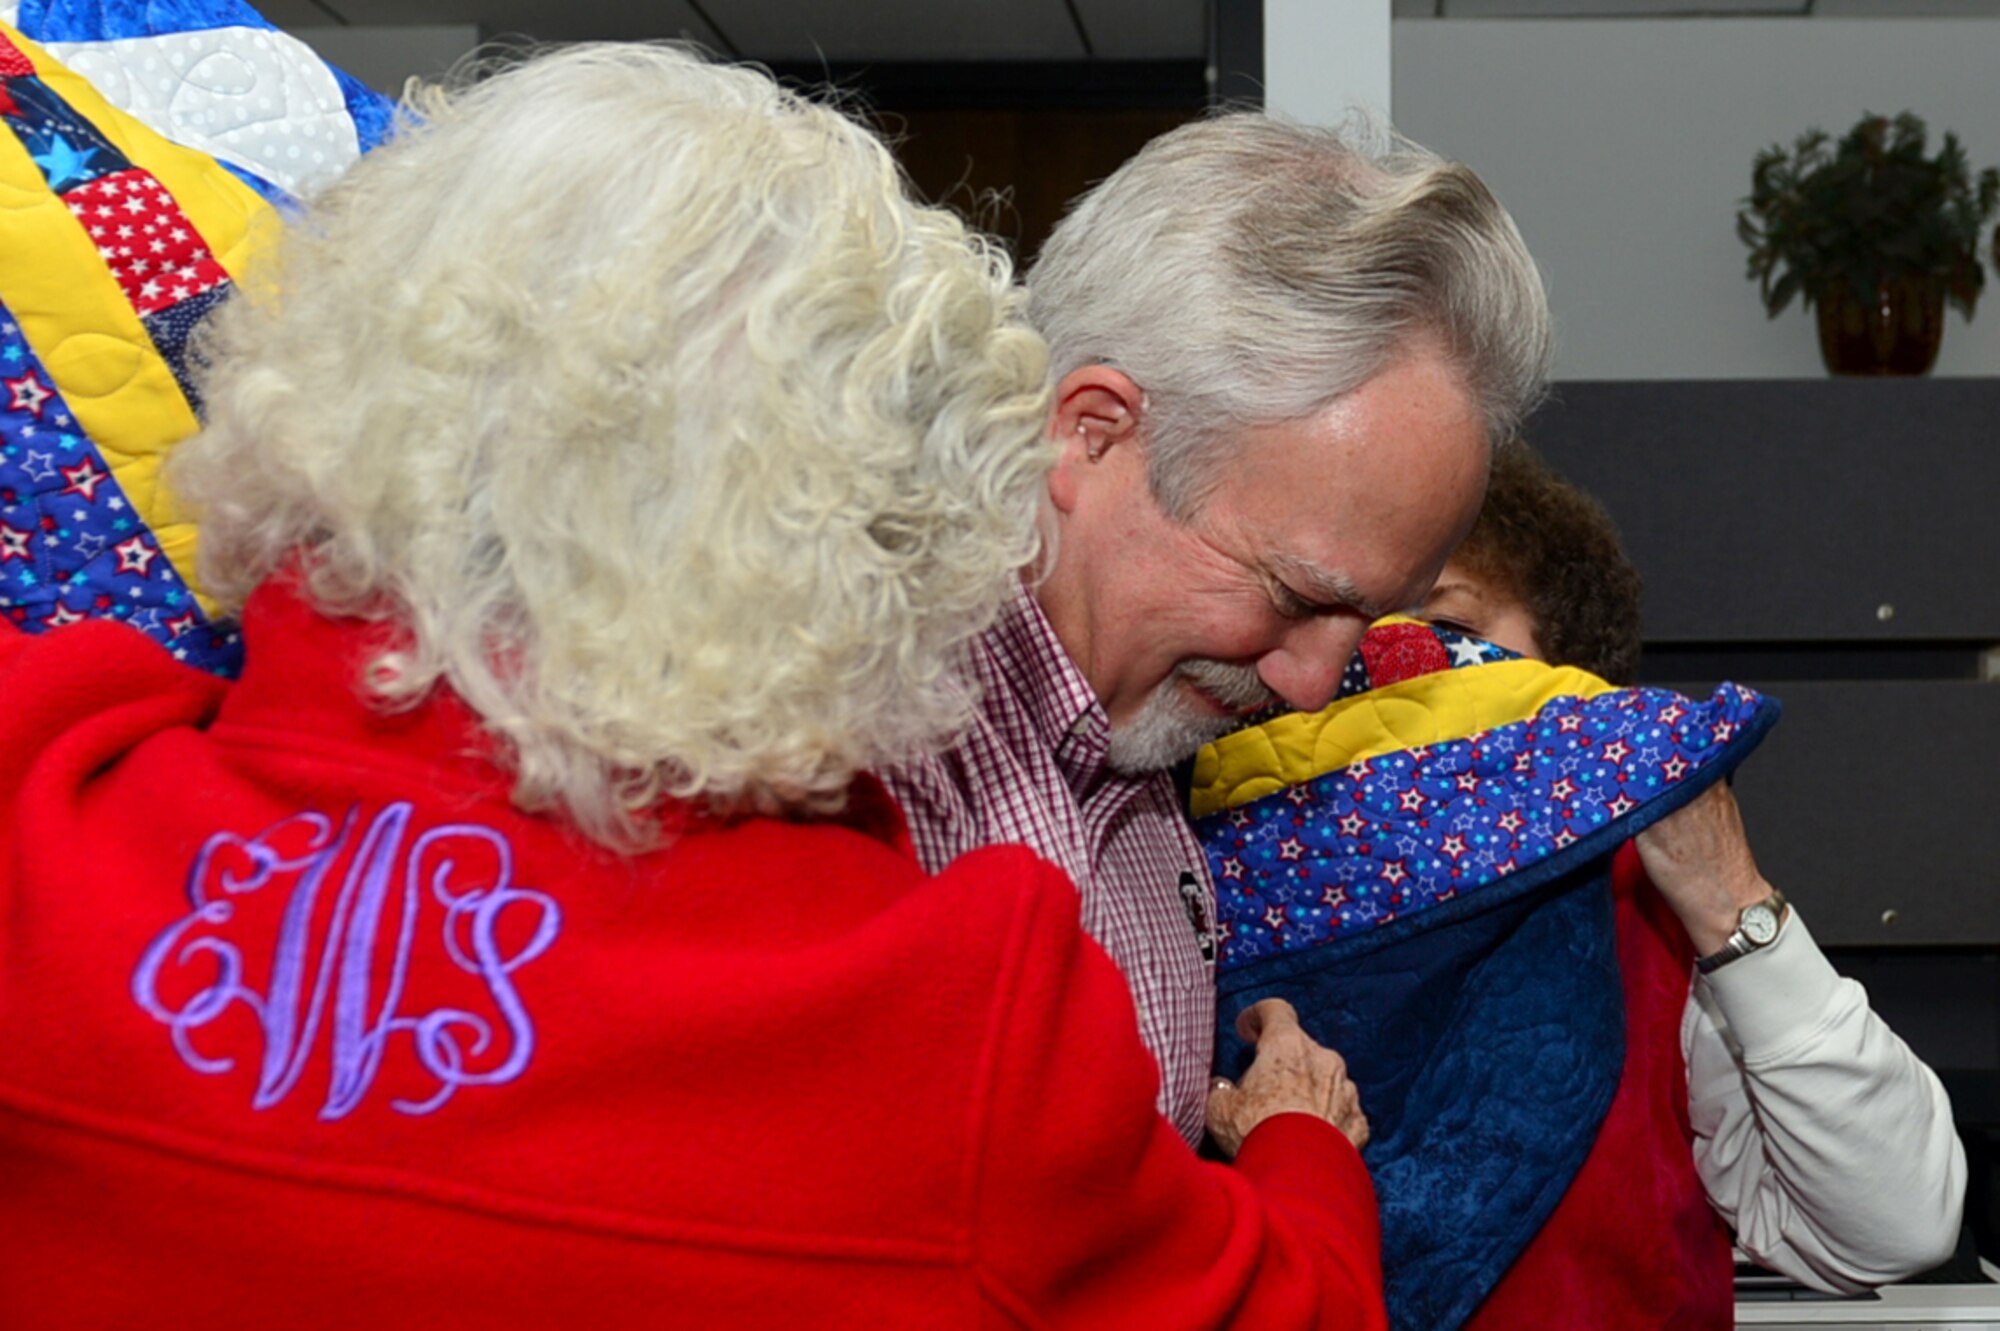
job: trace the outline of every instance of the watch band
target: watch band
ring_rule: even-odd
[[[1741,908],[1736,928],[1717,951],[1697,958],[1696,965],[1699,973],[1708,974],[1731,962],[1774,942],[1783,924],[1786,902],[1782,892],[1774,888],[1768,897]],[[1756,918],[1759,914],[1768,918],[1768,924]]]

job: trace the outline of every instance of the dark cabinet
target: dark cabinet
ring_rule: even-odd
[[[1832,380],[1593,382],[1562,384],[1525,432],[1560,469],[1608,504],[1647,583],[1645,614],[1648,642],[2000,641],[2000,380]]]
[[[1698,692],[1730,677],[1781,698],[1787,714],[1736,783],[1761,866],[1798,900],[1821,941],[1831,945],[2000,945],[2000,680],[1990,680],[2000,639],[2000,380],[1581,382],[1562,385],[1525,431],[1559,469],[1606,502],[1646,583],[1647,680]]]

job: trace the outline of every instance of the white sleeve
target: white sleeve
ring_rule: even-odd
[[[1711,1202],[1736,1231],[1738,1246],[1763,1265],[1815,1287],[1847,1294],[1906,1277],[1947,1260],[1959,1235],[1967,1166],[1946,1094],[1934,1073],[1871,1011],[1861,985],[1836,974],[1793,908],[1774,943],[1695,980],[1682,1025],[1696,1166]]]

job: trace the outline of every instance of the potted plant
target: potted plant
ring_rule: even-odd
[[[1984,282],[1978,238],[2000,203],[2000,171],[1990,167],[1973,176],[1956,136],[1947,132],[1935,157],[1927,155],[1925,122],[1907,110],[1893,118],[1869,113],[1836,144],[1818,128],[1801,135],[1790,152],[1775,144],[1754,159],[1752,190],[1738,215],[1738,234],[1750,250],[1746,275],[1757,281],[1769,315],[1775,317],[1796,297],[1817,310],[1822,356],[1835,374],[1924,374],[1934,364],[1947,302],[1970,320]]]

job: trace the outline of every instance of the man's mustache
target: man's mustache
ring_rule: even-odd
[[[1175,667],[1175,674],[1200,688],[1205,693],[1228,708],[1248,712],[1275,705],[1279,700],[1277,695],[1262,682],[1254,667],[1203,658],[1190,658]]]

